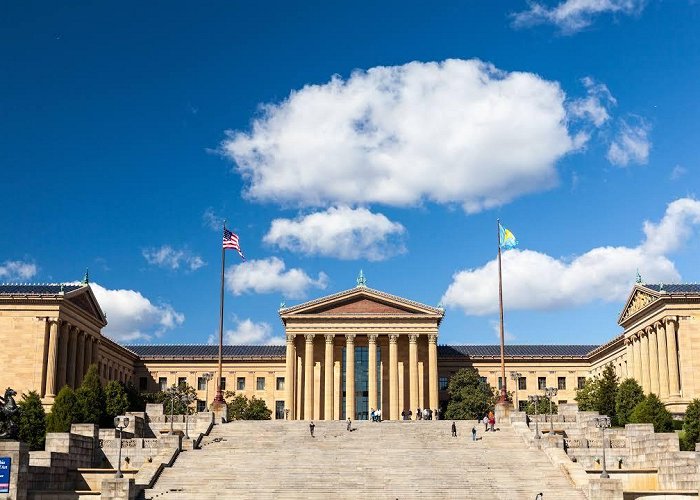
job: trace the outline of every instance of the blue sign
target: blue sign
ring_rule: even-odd
[[[9,493],[10,481],[11,457],[0,457],[0,493]]]

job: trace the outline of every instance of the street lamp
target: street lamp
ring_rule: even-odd
[[[174,412],[174,402],[178,395],[178,389],[174,384],[165,391],[167,396],[170,400],[171,405],[170,414],[170,430],[169,434],[172,435],[174,434],[173,424]]]
[[[518,398],[519,379],[522,377],[522,374],[518,372],[511,371],[510,374],[510,378],[514,381],[515,393],[515,401],[514,405],[515,407],[515,411],[519,411]]]
[[[554,387],[548,387],[544,389],[546,397],[549,398],[549,408],[550,430],[550,436],[554,434],[553,423],[552,400],[553,397],[557,395],[558,389]]]
[[[203,374],[203,377],[206,383],[205,402],[205,410],[208,411],[208,385],[209,381],[213,378],[214,374],[210,372],[208,372]]]
[[[599,417],[594,417],[593,421],[595,422],[596,427],[600,428],[602,432],[602,443],[603,455],[602,459],[603,463],[603,470],[600,477],[603,478],[610,478],[606,468],[605,447],[605,429],[611,427],[611,421],[610,417],[606,416],[597,416]]]
[[[129,422],[129,418],[125,416],[118,416],[114,418],[114,422],[115,428],[119,429],[118,449],[118,453],[117,470],[115,476],[117,478],[122,478],[123,476],[121,469],[121,460],[122,438],[122,431],[128,426]]]
[[[538,405],[540,398],[540,396],[536,394],[532,395],[528,395],[528,401],[533,403],[535,407],[535,412],[536,420],[535,418],[536,426],[536,430],[534,438],[537,439],[541,439],[541,436],[539,432],[538,419]]]

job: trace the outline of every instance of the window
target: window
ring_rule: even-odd
[[[566,390],[566,377],[558,377],[558,389],[561,390]]]
[[[225,391],[226,389],[226,377],[221,377],[220,380],[220,387],[221,391]]]
[[[198,377],[197,382],[197,388],[199,391],[206,390],[206,379],[205,381],[204,377]]]
[[[245,377],[238,377],[237,380],[237,384],[236,389],[239,391],[245,390]]]
[[[577,380],[577,387],[578,389],[582,389],[584,386],[586,381],[586,377],[578,377]]]
[[[197,412],[202,412],[206,411],[205,402],[206,401],[198,400],[197,401]]]
[[[499,391],[502,387],[502,377],[499,376],[498,378],[498,382],[497,384]]]
[[[526,390],[527,388],[527,381],[526,377],[519,377],[518,380],[518,389],[521,390]]]
[[[448,389],[448,378],[446,377],[439,377],[439,390],[443,391]]]
[[[148,381],[147,377],[139,377],[139,390],[142,391],[146,391],[148,388]]]
[[[518,400],[518,410],[521,411],[526,411],[526,408],[528,404],[528,401],[524,401],[520,400],[519,402]]]
[[[283,377],[277,377],[276,380],[276,390],[284,390],[285,388],[285,378]]]
[[[165,391],[167,388],[167,377],[159,377],[159,390],[161,391]]]
[[[538,389],[540,390],[544,390],[546,387],[546,377],[538,377]]]
[[[180,387],[187,385],[187,381],[186,377],[178,377],[177,382],[177,386]]]
[[[257,377],[256,380],[256,390],[261,391],[261,390],[265,390],[265,378],[263,377]]]

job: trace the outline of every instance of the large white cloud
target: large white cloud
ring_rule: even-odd
[[[285,345],[285,340],[283,336],[274,336],[272,326],[266,322],[255,322],[250,319],[239,320],[235,318],[236,328],[225,331],[225,339],[227,344],[236,345]]]
[[[187,248],[178,249],[174,248],[170,245],[165,244],[158,248],[149,248],[143,249],[142,254],[148,263],[156,266],[176,270],[182,266],[192,271],[196,270],[207,264],[200,256],[193,253]]]
[[[240,295],[244,293],[266,293],[279,292],[286,298],[303,298],[308,288],[313,287],[323,289],[327,286],[328,278],[322,271],[315,280],[308,275],[302,269],[294,268],[287,270],[284,261],[276,257],[272,257],[261,260],[251,260],[229,267],[225,274],[225,282],[228,289],[236,295]]]
[[[637,247],[599,247],[570,259],[552,257],[543,253],[527,250],[511,250],[503,253],[504,301],[509,309],[537,309],[542,310],[564,308],[585,304],[596,300],[609,301],[622,301],[629,292],[631,284],[637,270],[641,272],[646,282],[672,282],[680,280],[680,276],[673,263],[668,259],[667,254],[677,249],[690,238],[694,225],[700,224],[700,201],[684,198],[670,203],[662,220],[657,223],[646,221],[644,225],[645,240]],[[460,308],[468,314],[483,315],[495,313],[498,309],[497,263],[495,259],[481,267],[457,272],[442,299],[446,306]]]
[[[0,265],[0,280],[13,281],[28,280],[34,277],[37,272],[37,266],[33,263],[22,261],[7,260]]]
[[[346,206],[332,207],[325,211],[302,216],[295,219],[273,219],[270,229],[264,238],[265,242],[286,250],[303,253],[308,255],[315,254],[349,260],[364,258],[373,261],[379,261],[405,251],[402,238],[406,229],[400,224],[392,221],[382,214],[371,212],[364,208],[353,209]]]
[[[184,314],[178,312],[169,304],[155,304],[145,297],[139,291],[123,289],[110,290],[96,283],[91,283],[91,287],[102,309],[107,316],[108,325],[102,330],[104,334],[113,339],[121,341],[148,340],[180,325],[184,322]]]
[[[280,103],[265,105],[249,132],[230,132],[222,145],[223,152],[235,162],[238,170],[247,181],[246,195],[251,199],[300,206],[323,206],[377,203],[399,206],[414,205],[426,200],[442,203],[460,203],[469,213],[503,204],[521,195],[551,188],[557,181],[555,163],[565,155],[580,148],[586,136],[571,129],[565,94],[558,84],[531,73],[502,71],[487,63],[477,60],[447,60],[443,62],[412,62],[401,66],[372,68],[366,71],[356,71],[346,81],[337,76],[326,84],[305,86]],[[582,111],[575,117],[602,121],[600,109],[591,109],[596,115]]]
[[[590,25],[595,17],[604,14],[614,14],[635,15],[641,13],[648,0],[565,0],[551,7],[543,2],[528,0],[528,10],[514,14],[514,23],[516,27],[525,27],[540,24],[552,24],[558,27],[563,33],[572,34]]]

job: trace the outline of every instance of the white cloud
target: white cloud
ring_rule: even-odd
[[[147,248],[142,251],[144,257],[149,264],[174,270],[179,269],[181,265],[193,271],[203,267],[207,263],[199,256],[194,254],[189,250],[185,248],[181,249],[176,249],[171,246],[166,244],[158,248]]]
[[[346,206],[328,208],[326,211],[311,214],[293,219],[273,219],[270,229],[264,238],[265,242],[283,249],[310,255],[315,254],[349,260],[364,259],[375,261],[383,260],[405,251],[402,239],[406,229],[400,224],[392,221],[382,214],[375,214],[364,208],[353,209]]]
[[[101,331],[110,338],[120,341],[149,340],[153,335],[158,336],[182,324],[185,318],[183,314],[178,312],[169,304],[155,305],[138,291],[122,289],[113,290],[107,289],[96,283],[91,283],[91,287],[102,309],[107,316],[108,325]]]
[[[209,207],[205,211],[202,216],[203,225],[213,230],[218,231],[222,231],[224,222],[225,219],[216,213],[213,208]]]
[[[224,154],[233,160],[247,183],[246,196],[257,201],[271,201],[294,206],[323,206],[380,203],[397,206],[415,205],[427,200],[442,203],[460,203],[469,213],[501,205],[522,195],[547,189],[557,183],[556,161],[581,147],[588,137],[570,130],[566,97],[559,84],[526,72],[505,72],[479,60],[447,60],[443,62],[412,62],[402,66],[380,67],[355,72],[346,80],[336,76],[324,85],[306,85],[281,103],[264,105],[250,132],[230,132],[221,147]],[[603,119],[601,110],[579,104],[579,118]]]
[[[670,179],[673,181],[675,181],[686,175],[688,173],[688,169],[680,165],[675,165],[671,172]]]
[[[595,17],[604,14],[613,14],[636,15],[640,14],[646,5],[647,0],[566,0],[554,6],[550,7],[539,1],[528,0],[528,10],[514,14],[513,18],[515,27],[526,27],[539,24],[552,24],[558,27],[563,33],[572,34],[590,25]]]
[[[608,151],[607,158],[612,164],[620,166],[626,166],[631,163],[642,164],[647,164],[651,144],[648,137],[651,127],[644,120],[639,120],[639,123],[631,125],[625,121],[621,120],[620,130],[610,146]]]
[[[225,274],[225,282],[228,289],[236,295],[240,295],[244,293],[265,293],[280,292],[286,298],[303,298],[308,288],[313,287],[323,289],[327,286],[328,278],[322,271],[315,280],[306,274],[302,269],[296,268],[285,270],[285,262],[276,257],[260,260],[251,260],[229,267]]]
[[[617,104],[616,98],[614,98],[605,84],[599,83],[590,77],[586,77],[581,80],[587,91],[587,97],[573,100],[569,103],[568,108],[569,115],[574,118],[585,119],[590,121],[597,127],[599,127],[609,120],[610,116],[608,112],[608,108]]]
[[[572,307],[599,300],[608,302],[625,300],[638,268],[647,282],[674,282],[680,280],[680,276],[673,263],[666,255],[681,247],[692,235],[693,228],[700,223],[700,201],[684,198],[670,203],[660,223],[644,222],[645,240],[637,247],[597,247],[579,256],[558,259],[542,253],[528,250],[511,250],[503,253],[504,302],[509,309],[527,310],[531,309],[546,310]],[[479,268],[457,272],[442,299],[444,305],[463,309],[467,314],[482,315],[495,313],[498,309],[497,261],[495,259]]]
[[[28,280],[34,277],[37,272],[37,267],[34,263],[19,261],[6,260],[4,263],[0,264],[0,279],[10,281]]]
[[[494,334],[496,338],[500,339],[500,325],[498,321],[490,321],[490,325]],[[504,341],[509,343],[516,340],[516,336],[511,333],[506,327],[504,330]]]
[[[285,339],[280,336],[274,336],[272,326],[265,322],[255,322],[249,319],[241,320],[235,317],[236,328],[234,329],[225,331],[225,340],[227,344],[236,345],[285,345]]]

